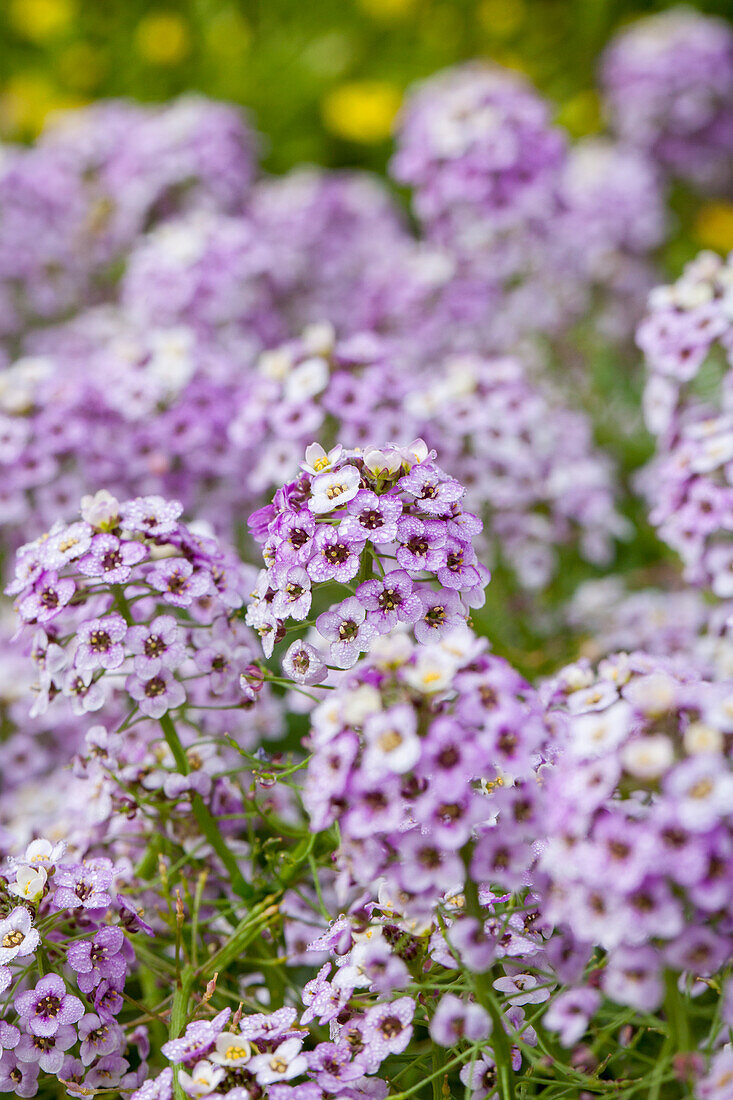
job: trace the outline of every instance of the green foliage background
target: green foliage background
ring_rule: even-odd
[[[386,140],[349,141],[323,122],[324,100],[346,81],[379,81],[401,93],[410,82],[465,57],[486,56],[523,69],[557,104],[559,116],[574,132],[588,132],[599,124],[593,88],[598,53],[618,25],[641,14],[671,6],[630,0],[135,0],[0,0],[0,131],[7,137],[31,138],[49,109],[105,96],[129,96],[145,100],[164,100],[190,88],[248,106],[266,138],[265,164],[278,172],[304,160],[326,165],[382,166],[389,151]],[[733,0],[710,0],[695,6],[710,13],[733,17]]]

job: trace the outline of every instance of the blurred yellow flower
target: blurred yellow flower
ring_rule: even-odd
[[[8,11],[10,24],[17,33],[28,39],[41,42],[54,36],[68,27],[76,13],[76,0],[11,0]]]
[[[695,225],[695,236],[698,243],[703,247],[713,249],[724,253],[733,250],[733,204],[722,202],[710,202],[701,208],[698,214]]]
[[[367,144],[383,141],[390,135],[394,119],[401,102],[401,93],[395,85],[385,81],[363,80],[344,83],[332,90],[325,98],[322,104],[322,114],[326,127],[333,133],[348,140]]]
[[[189,27],[183,18],[174,12],[164,11],[152,11],[142,19],[136,28],[136,42],[139,53],[149,63],[155,65],[174,65],[180,62],[188,55],[191,43]]]
[[[376,20],[388,22],[406,17],[412,14],[419,0],[359,0],[359,6],[370,16]]]
[[[558,113],[557,121],[568,129],[572,136],[578,137],[597,132],[601,127],[601,110],[599,96],[594,90],[588,89],[578,93],[563,104]]]
[[[81,101],[62,94],[46,75],[42,73],[25,72],[16,74],[10,78],[0,93],[0,117],[3,131],[16,135],[35,136],[40,132],[47,118],[52,112],[79,105]]]
[[[490,35],[502,38],[511,36],[519,30],[525,18],[526,10],[524,0],[481,0],[477,9],[478,20],[482,26]]]

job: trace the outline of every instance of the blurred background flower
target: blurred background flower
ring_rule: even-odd
[[[0,7],[0,135],[6,139],[32,140],[51,112],[102,97],[126,96],[145,101],[167,99],[189,89],[250,106],[267,141],[265,167],[281,172],[302,161],[383,169],[389,150],[388,137],[405,88],[417,79],[469,57],[486,57],[525,73],[556,105],[558,120],[576,137],[597,131],[601,124],[594,69],[605,42],[625,22],[671,5],[629,0],[317,0],[303,5],[292,0],[163,0],[160,5],[144,0],[9,0]],[[700,241],[725,222],[727,216],[717,207],[699,221]],[[728,0],[713,0],[695,6],[711,14],[731,14]]]

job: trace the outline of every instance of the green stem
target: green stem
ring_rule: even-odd
[[[277,907],[274,903],[276,896],[270,895],[252,909],[248,915],[240,921],[227,943],[206,961],[199,969],[199,975],[201,979],[210,979],[215,972],[219,972],[225,969],[261,931],[271,916],[277,915]]]
[[[244,900],[250,901],[254,893],[252,887],[246,884],[242,875],[235,857],[228,847],[213,816],[198,793],[191,792],[191,801],[193,813],[202,832],[229,872],[231,886],[235,894]],[[190,771],[189,762],[169,713],[165,713],[159,720],[167,743],[173,755],[177,768],[182,775],[188,775]]]
[[[441,1079],[442,1072],[446,1061],[445,1052],[433,1042],[432,1057],[432,1065],[434,1076],[432,1087],[433,1100],[443,1100],[443,1083]],[[442,1079],[447,1081],[447,1076]]]
[[[672,971],[667,970],[665,974],[665,994],[664,1007],[670,1030],[670,1037],[672,1041],[675,1053],[685,1052],[692,1049],[687,1016],[684,1001],[677,984],[677,975]]]
[[[180,982],[175,989],[171,1011],[169,1029],[169,1034],[171,1039],[179,1038],[185,1029],[188,1011],[188,1004],[194,979],[195,972],[190,967],[186,967],[181,976]],[[179,1066],[174,1067],[174,1094],[177,1100],[187,1100],[179,1081],[178,1076]]]
[[[490,985],[488,971],[471,974],[476,999],[488,1013],[492,1021],[492,1030],[490,1041],[493,1051],[501,1100],[515,1100],[514,1075],[511,1060],[511,1046],[504,1028],[502,1013]],[[462,853],[466,870],[464,893],[467,913],[477,919],[482,928],[486,917],[479,900],[478,888],[470,873],[471,850],[468,846]]]
[[[132,614],[130,605],[125,594],[124,589],[122,585],[112,585],[114,598],[120,612],[128,625],[134,625],[134,620]]]

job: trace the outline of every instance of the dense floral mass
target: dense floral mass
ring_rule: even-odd
[[[710,250],[674,269],[675,215],[706,193],[733,196],[733,36],[726,24],[681,9],[630,25],[607,47],[600,75],[609,132],[573,142],[526,79],[495,64],[469,63],[433,76],[407,93],[386,177],[302,167],[279,179],[258,171],[256,135],[234,107],[192,96],[158,108],[111,101],[64,114],[31,147],[3,149],[0,159],[0,554],[5,595],[0,625],[0,1092],[25,1097],[129,1096],[132,1100],[369,1100],[421,1098],[732,1100],[733,1072],[733,260]]]

